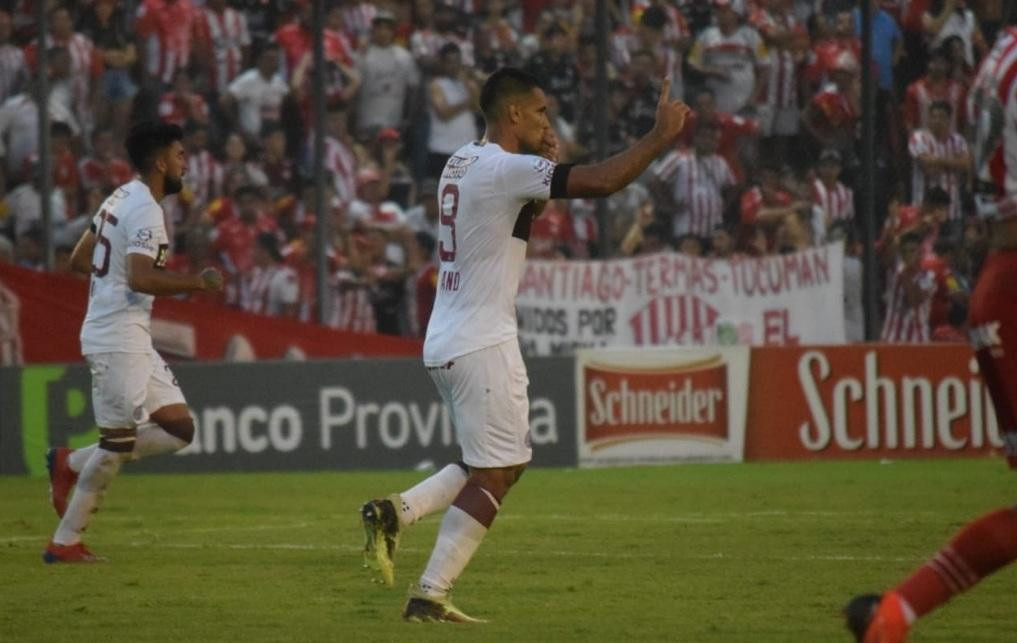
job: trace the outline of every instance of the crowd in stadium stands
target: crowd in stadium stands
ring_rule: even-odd
[[[617,151],[651,129],[662,77],[672,75],[672,93],[695,109],[677,148],[654,164],[640,182],[608,200],[608,229],[599,229],[592,201],[552,201],[532,229],[529,256],[557,260],[629,255],[671,250],[711,257],[783,253],[838,239],[846,241],[845,283],[849,341],[862,340],[862,270],[857,199],[860,170],[860,8],[850,0],[609,0],[608,95],[596,94],[594,0],[327,0],[324,37],[326,211],[313,211],[312,3],[306,0],[81,0],[48,3],[48,78],[58,270],[67,273],[70,249],[107,193],[132,175],[122,148],[128,122],[157,117],[182,126],[189,158],[184,192],[164,202],[178,270],[217,264],[228,276],[223,295],[195,295],[260,314],[317,318],[314,253],[317,217],[326,217],[331,296],[327,319],[336,328],[422,337],[436,285],[437,179],[449,154],[484,131],[476,100],[486,75],[503,65],[519,65],[543,79],[564,161],[581,162],[595,149],[594,104],[607,101],[609,151]],[[986,231],[973,215],[966,90],[981,59],[1006,21],[1004,0],[873,0],[873,72],[878,83],[876,195],[885,341],[962,340],[967,294],[987,251]],[[38,168],[36,6],[34,0],[0,0],[0,191],[0,259],[41,269],[45,253]]]

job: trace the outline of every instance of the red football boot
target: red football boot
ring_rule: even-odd
[[[106,561],[104,558],[94,555],[83,543],[79,543],[72,545],[59,545],[51,541],[47,546],[43,553],[43,559],[46,564],[59,563],[94,563]]]

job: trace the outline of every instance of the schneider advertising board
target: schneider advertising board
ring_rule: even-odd
[[[387,360],[255,363],[239,365],[181,364],[173,366],[196,420],[197,435],[191,446],[177,454],[135,462],[129,468],[138,471],[211,471],[408,468],[431,462],[437,465],[459,457],[450,417],[419,360],[393,359]],[[85,365],[48,365],[0,369],[0,473],[45,475],[44,452],[48,445],[82,446],[97,440],[90,397],[90,377]],[[543,358],[529,361],[532,440],[535,466],[572,466],[576,463],[575,408],[571,358]]]
[[[576,367],[578,463],[582,466],[670,463],[684,461],[741,461],[745,438],[746,398],[743,392],[748,386],[749,346],[734,347],[657,349],[653,350],[595,349],[576,352]]]

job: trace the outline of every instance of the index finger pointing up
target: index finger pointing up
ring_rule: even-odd
[[[661,93],[659,100],[659,104],[665,104],[669,101],[670,91],[670,76],[666,76],[662,82]]]

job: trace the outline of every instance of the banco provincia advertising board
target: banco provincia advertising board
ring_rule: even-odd
[[[132,462],[126,469],[149,472],[194,472],[355,469],[401,469],[441,465],[460,458],[451,418],[421,362],[413,358],[298,362],[263,362],[244,364],[179,363],[172,366],[191,409],[198,432],[192,444],[175,455]],[[90,374],[85,364],[0,368],[0,474],[46,475],[44,455],[48,446],[86,446],[99,438],[92,411]],[[575,466],[573,360],[565,358],[529,359],[531,440],[534,466]]]

